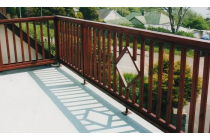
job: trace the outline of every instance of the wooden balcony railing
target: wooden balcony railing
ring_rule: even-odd
[[[4,30],[5,34],[3,39],[0,33],[0,71],[8,70],[36,65],[47,64],[59,62],[66,66],[83,78],[105,92],[105,93],[124,105],[129,109],[133,111],[140,116],[165,132],[183,132],[182,128],[183,102],[185,90],[185,75],[187,60],[187,51],[193,51],[192,78],[189,113],[188,128],[187,132],[194,133],[198,86],[200,62],[200,53],[204,54],[203,72],[202,81],[201,99],[200,103],[198,125],[198,132],[205,132],[205,125],[209,126],[209,122],[206,122],[206,115],[209,79],[210,55],[210,42],[196,39],[138,29],[95,22],[59,16],[51,17],[33,18],[6,20],[0,20],[0,30]],[[177,116],[174,124],[172,124],[172,98],[173,92],[175,52],[177,49],[180,53],[180,77],[178,99]],[[126,54],[128,56],[137,72],[136,76],[131,81],[127,82],[120,67],[119,63]],[[162,110],[163,101],[162,98],[164,53],[165,49],[169,50],[168,55],[169,60],[168,71],[167,100],[165,105],[167,110]],[[154,68],[155,54],[158,61],[157,88],[156,94],[154,94],[152,89],[154,85],[153,79],[154,73]],[[21,53],[22,59],[17,59],[16,40],[18,36],[20,39]],[[2,49],[3,47],[2,40],[5,40],[5,44],[7,55],[7,61],[3,59]],[[43,23],[47,31],[47,41],[43,41]],[[147,46],[149,50],[148,66],[146,63],[146,56],[145,52]],[[40,30],[40,40],[37,40],[37,23]],[[28,53],[24,52],[24,48],[23,41],[28,45]],[[35,56],[32,60],[30,48],[34,49]],[[148,76],[148,87],[145,87],[145,76]],[[22,25],[26,23],[26,32],[23,31]],[[9,39],[8,30],[11,30],[12,37]],[[33,25],[32,32],[30,32],[29,24]],[[53,32],[52,41],[49,34]],[[13,40],[12,48],[9,40]],[[13,61],[10,60],[12,55],[14,55]],[[140,55],[138,55],[138,48],[140,48]],[[27,61],[23,56],[27,55]],[[144,71],[148,69],[148,75]],[[15,50],[11,53],[11,48]],[[155,97],[156,102],[152,101]],[[46,57],[46,51],[49,53]],[[161,116],[165,113],[165,117]],[[144,97],[146,93],[147,98]]]

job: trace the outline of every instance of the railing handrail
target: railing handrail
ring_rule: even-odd
[[[130,35],[139,36],[145,37],[145,39],[151,39],[157,41],[163,42],[167,42],[172,44],[185,46],[186,48],[191,49],[195,49],[201,51],[210,52],[210,41],[203,40],[199,39],[181,36],[172,34],[162,33],[159,32],[142,29],[124,26],[104,23],[93,21],[86,20],[73,18],[69,17],[61,16],[56,15],[55,17],[59,19],[66,20],[70,20],[73,22],[74,22],[97,28],[103,29],[116,32]]]
[[[89,26],[92,26],[96,28],[99,28],[116,32],[130,35],[146,37],[144,38],[148,39],[152,39],[156,41],[165,42],[166,42],[177,45],[181,45],[186,47],[190,49],[195,49],[200,51],[209,52],[210,52],[210,43],[209,41],[193,38],[176,35],[172,34],[162,33],[154,31],[147,30],[136,28],[118,25],[109,24],[105,23],[80,19],[68,17],[56,15],[56,16],[33,17],[28,18],[10,19],[6,19],[0,20],[0,24],[8,24],[21,22],[40,21],[54,19],[56,18],[66,20],[71,20],[74,22],[82,24]]]
[[[0,24],[9,24],[22,22],[26,22],[39,21],[47,20],[51,20],[55,19],[55,16],[45,16],[43,17],[33,17],[25,18],[11,19],[4,19],[0,20]]]

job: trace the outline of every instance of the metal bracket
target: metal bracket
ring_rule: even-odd
[[[83,83],[80,84],[85,85],[87,84],[86,81],[85,79]]]
[[[56,67],[61,67],[61,64],[58,62],[54,64],[51,64],[51,66]]]
[[[132,113],[128,110],[127,106],[126,109],[126,110],[121,113],[126,116]]]

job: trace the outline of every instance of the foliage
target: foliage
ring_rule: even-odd
[[[123,23],[118,24],[120,25],[129,27],[133,27],[133,25],[131,24]]]
[[[189,8],[190,7],[179,7],[179,8],[180,9],[176,10],[178,8],[167,7],[165,7],[165,9],[168,13],[170,21],[171,29],[173,34],[174,34],[179,31],[179,29],[183,22],[186,14]],[[177,17],[176,29],[175,27],[175,24],[176,18],[174,17]]]
[[[175,34],[177,35],[189,37],[194,38],[196,37],[194,36],[193,33],[181,31],[179,31]]]
[[[82,13],[80,12],[78,12],[76,16],[76,18],[83,19],[84,17]]]
[[[146,29],[144,25],[142,24],[135,24],[134,26],[135,28]]]
[[[75,17],[75,15],[74,11],[72,7],[43,7],[42,10],[42,15],[45,16],[59,15],[71,17]],[[28,14],[30,14],[28,15],[33,17],[40,16],[41,16],[41,7],[33,7],[32,9],[31,7]]]
[[[28,17],[28,7],[16,7],[16,14],[18,17],[19,19],[20,17],[20,8],[21,10],[21,17],[23,18]]]
[[[157,28],[150,26],[146,29],[149,30],[156,31],[166,33],[171,33],[171,31],[160,27]]]
[[[84,18],[84,19],[88,20],[92,20],[97,21],[99,17],[97,10],[97,8],[95,7],[80,7],[80,12],[83,14]]]
[[[177,107],[178,105],[179,83],[180,85],[180,66],[181,62],[180,61],[176,61],[174,64],[174,68],[173,85],[173,96],[172,94],[173,107]],[[187,64],[186,63],[185,78],[185,85],[184,90],[185,90],[183,102],[184,106],[188,104],[186,103],[190,101],[192,84],[192,72],[191,67]],[[165,54],[163,61],[163,74],[162,98],[162,103],[165,104],[166,104],[167,98],[166,100],[167,95],[168,83],[169,65],[169,60],[167,56]],[[158,63],[157,61],[154,65],[153,82],[153,93],[156,94],[157,94],[158,84]],[[201,87],[201,77],[199,77],[198,80],[197,97],[200,95]]]
[[[168,81],[169,67],[169,61],[168,56],[164,55],[163,64],[163,69],[162,80],[163,78],[162,85],[162,96],[161,103],[162,101],[162,106],[161,108],[162,112],[165,112],[167,104]],[[180,80],[180,66],[181,62],[180,61],[176,61],[174,64],[174,74],[173,79],[172,98],[172,107],[175,107],[175,109],[178,105],[179,88]],[[192,72],[191,67],[187,64],[186,63],[185,80],[184,78],[185,83],[184,90],[183,104],[184,106],[187,105],[191,98],[192,78]],[[152,96],[153,112],[155,112],[157,99],[158,83],[158,62],[156,62],[155,64],[154,62],[153,81],[153,86],[152,90],[153,94]],[[149,90],[148,77],[145,77],[144,80],[144,105],[145,109],[147,107],[148,95]],[[125,79],[128,83],[132,81],[136,76],[136,74],[129,73],[125,73],[124,76]],[[136,88],[136,103],[139,103],[139,80],[137,80],[136,83],[137,83]],[[201,92],[201,77],[198,78],[197,99],[200,94]],[[132,88],[130,89],[129,90],[129,98],[132,99]],[[119,87],[119,75],[117,75],[117,84]],[[125,88],[123,88],[123,95],[125,95]],[[163,116],[166,114],[162,113],[162,117]]]
[[[202,30],[208,30],[209,28],[209,26],[206,20],[201,16],[198,16],[193,18],[189,20],[187,20],[189,21],[185,23],[185,26],[188,27],[195,29]]]
[[[8,15],[9,14],[11,18],[15,18],[13,17],[17,16],[16,9],[16,7],[6,7],[6,11]]]
[[[147,29],[149,30],[161,32],[166,33],[171,33],[171,31],[160,27],[157,28],[149,26]],[[181,31],[179,31],[174,34],[178,35],[183,36],[194,38],[195,38],[193,34],[193,33]]]

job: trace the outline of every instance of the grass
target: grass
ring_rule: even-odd
[[[187,49],[187,57],[193,58],[194,55],[194,51],[191,49]],[[179,48],[175,48],[175,53],[174,51],[175,55],[179,55],[180,57],[181,53],[181,50],[180,52]],[[157,53],[159,52],[159,47],[155,45],[154,48],[154,52]],[[164,49],[164,53],[169,54],[169,48],[165,47]],[[149,51],[150,47],[149,45],[145,45],[145,51]],[[137,47],[138,50],[139,48],[140,50],[141,46],[138,42]],[[129,45],[132,49],[133,47],[133,43],[129,43]],[[126,46],[126,42],[124,40],[123,45],[124,46]]]
[[[43,31],[43,39],[44,47],[47,51],[49,49],[48,46],[48,41],[47,26],[45,22],[44,21],[42,25]],[[41,28],[40,24],[36,23],[36,31],[37,41],[40,46],[41,44],[41,31],[40,26]],[[34,27],[33,23],[30,23],[29,21],[29,31],[30,37],[34,39]],[[55,55],[55,45],[51,40],[50,46],[51,44],[51,54]],[[26,23],[21,23],[22,29],[26,34],[27,32],[27,30]],[[53,39],[54,37],[54,29],[49,28],[51,29],[49,29],[50,35],[50,39]],[[19,24],[15,24],[18,26],[19,28]]]
[[[40,38],[41,36],[41,32],[40,25],[36,23],[36,30],[37,38]],[[34,34],[34,28],[32,23],[29,23],[29,28],[30,36],[32,36],[33,38]],[[44,23],[42,24],[43,28],[43,36],[46,37],[47,37],[47,25]],[[50,38],[53,38],[54,36],[54,30],[52,29],[48,30],[50,31]],[[25,33],[26,31],[26,23],[22,23],[21,26],[22,24],[22,28]]]

